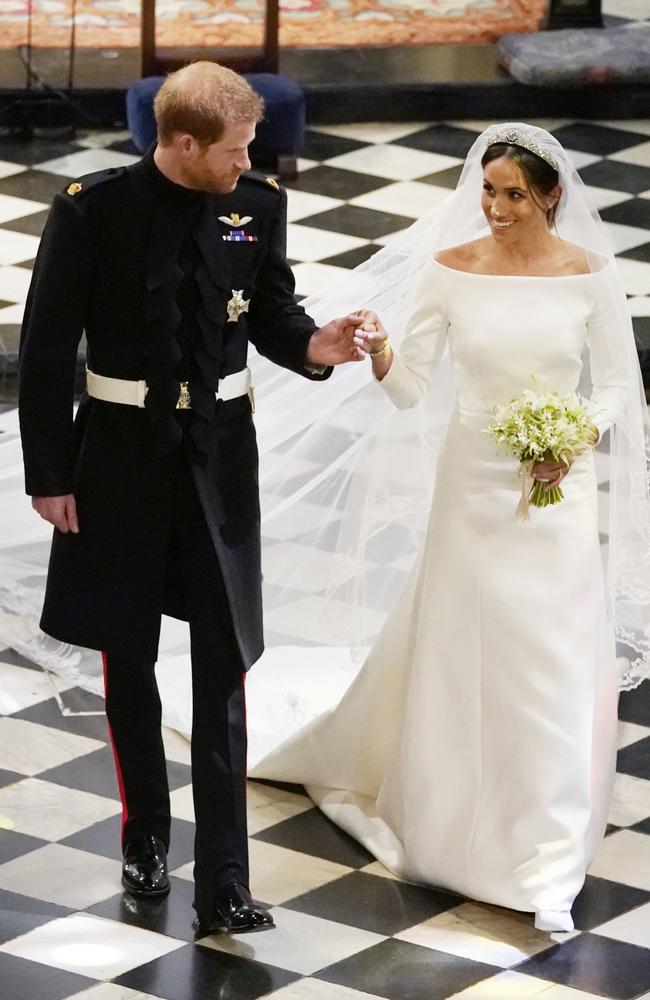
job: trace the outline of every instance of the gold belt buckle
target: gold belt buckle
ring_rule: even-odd
[[[176,405],[176,409],[187,409],[191,408],[191,399],[189,389],[189,382],[180,382],[180,393]]]
[[[251,406],[252,414],[255,415],[255,397],[254,390],[252,386],[250,386],[248,392],[249,397]]]

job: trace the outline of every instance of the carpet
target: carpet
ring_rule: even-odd
[[[546,0],[280,0],[281,15],[280,42],[282,46],[343,46],[495,43],[502,35],[537,30],[546,9]],[[264,3],[257,0],[157,0],[157,46],[236,46],[259,45],[261,40]],[[33,44],[38,47],[67,47],[70,35],[71,0],[4,0],[0,5],[0,47],[11,47],[26,43],[28,10],[31,2],[33,13]],[[140,28],[140,0],[78,0],[76,16],[76,46],[95,48],[138,47]]]

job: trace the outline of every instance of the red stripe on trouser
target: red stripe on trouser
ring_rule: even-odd
[[[244,718],[244,732],[247,739],[247,714],[246,691],[246,685],[247,673],[245,670],[242,675],[243,698]],[[246,754],[245,771],[245,782],[247,782],[247,764],[248,754]]]
[[[110,722],[107,717],[108,731],[114,758],[118,786],[122,807],[122,818],[121,833],[123,839],[124,829],[127,821],[129,817],[123,776],[116,745],[113,734]],[[108,690],[108,680],[107,675],[108,661],[106,652],[104,650],[101,654],[103,663],[104,683],[105,698],[107,698]]]

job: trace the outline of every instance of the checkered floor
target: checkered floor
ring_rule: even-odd
[[[490,1000],[650,999],[650,682],[621,699],[620,755],[611,825],[575,907],[576,934],[552,937],[533,931],[531,917],[467,901],[450,894],[400,883],[314,808],[300,788],[249,782],[249,821],[254,895],[273,907],[278,927],[271,933],[235,939],[208,937],[195,942],[191,926],[193,820],[188,747],[175,733],[166,734],[173,811],[172,894],[161,904],[140,904],[119,892],[119,802],[104,717],[100,700],[59,679],[53,680],[9,650],[0,651],[0,991],[3,1000],[147,1000],[243,1000],[269,996],[285,1000],[444,1000],[453,996]],[[329,127],[310,131],[299,178],[289,189],[289,249],[300,295],[326,288],[436,201],[457,181],[463,157],[484,122]],[[650,347],[650,120],[620,123],[546,122],[571,152],[615,241],[640,347]],[[88,135],[60,146],[0,144],[0,350],[13,351],[33,260],[51,196],[78,174],[133,160],[127,135]]]
[[[0,977],[2,1000],[57,1000],[70,997],[86,1000],[244,1000],[269,996],[283,1000],[442,1000],[453,996],[496,1000],[620,998],[650,997],[650,684],[622,697],[619,770],[610,828],[574,908],[577,933],[551,937],[533,930],[530,916],[473,903],[448,893],[400,883],[319,812],[299,788],[249,782],[249,826],[254,895],[272,906],[278,929],[258,936],[234,938],[210,936],[195,941],[191,926],[193,820],[188,746],[176,733],[166,732],[173,818],[171,854],[172,892],[164,903],[139,903],[119,891],[119,801],[104,716],[100,700],[59,679],[53,680],[9,650],[0,653]]]
[[[601,0],[601,8],[604,22],[606,27],[623,26],[633,24],[642,24],[650,21],[650,10],[646,0]]]
[[[305,295],[332,287],[342,272],[365,259],[443,197],[457,182],[464,156],[486,122],[366,124],[325,127],[309,130],[298,180],[289,185],[288,255],[294,264],[298,294]],[[134,152],[126,133],[93,133],[64,144],[0,142],[0,353],[15,354],[30,272],[51,199],[70,179],[97,169],[133,162]],[[565,121],[543,122],[571,152],[596,205],[606,222],[619,257],[640,347],[650,350],[650,120],[626,122],[592,123]]]
[[[601,0],[601,8],[605,27],[622,27],[650,23],[650,9],[646,0]]]

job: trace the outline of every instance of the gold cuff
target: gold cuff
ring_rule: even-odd
[[[373,358],[383,356],[390,347],[389,337],[387,337],[384,342],[380,350],[373,352],[369,352],[369,357]]]

